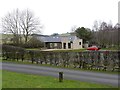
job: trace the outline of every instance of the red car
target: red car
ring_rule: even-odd
[[[96,50],[94,51],[99,50],[100,50],[100,48],[96,46],[90,46],[92,47],[88,47],[87,50]]]

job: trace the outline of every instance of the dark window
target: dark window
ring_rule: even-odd
[[[81,42],[79,42],[79,45],[81,45]]]

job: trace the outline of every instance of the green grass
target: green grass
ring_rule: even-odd
[[[3,70],[2,85],[3,88],[114,88],[114,87],[106,85],[91,83],[83,82],[72,80],[65,80],[62,82],[60,82],[59,83],[58,78],[56,78],[48,76],[30,75],[32,74],[15,73],[17,72],[3,71],[5,70]]]
[[[0,70],[0,90],[2,90],[2,70]],[[1,65],[1,67],[2,67],[2,66]]]
[[[0,62],[2,62],[2,57],[0,57]]]
[[[68,49],[62,50],[64,49],[58,50],[52,50],[55,52],[81,52],[87,50],[83,48],[84,49],[70,49],[66,50]]]
[[[80,49],[60,49],[56,50],[58,49],[52,50],[50,51],[57,52],[81,52],[87,50],[84,48]],[[114,47],[112,48],[102,48],[99,50],[118,50],[118,47]],[[42,50],[39,48],[26,48],[26,50]]]
[[[60,49],[56,50],[58,49],[52,50],[49,51],[58,52],[81,52],[87,50],[83,48],[84,49]],[[42,50],[39,48],[26,48],[26,50]]]
[[[102,50],[118,50],[118,48],[101,48],[103,49],[99,49]]]
[[[39,48],[26,48],[26,50],[42,50]]]
[[[120,46],[115,45],[117,46],[107,48],[103,48],[100,50],[119,50]]]

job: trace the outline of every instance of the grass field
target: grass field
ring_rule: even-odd
[[[2,82],[3,80],[2,85],[2,87],[5,88],[113,88],[115,87],[105,85],[97,84],[90,83],[77,81],[71,80],[64,80],[63,82],[59,82],[58,79],[59,78],[54,78],[49,76],[45,76],[33,75],[18,73],[8,71],[4,71],[3,69]]]
[[[2,86],[2,70],[0,69],[0,90],[1,90]],[[2,61],[2,57],[0,57],[0,64]],[[1,69],[2,65],[0,65],[0,67]]]
[[[2,70],[0,70],[0,90],[1,90],[2,86]]]

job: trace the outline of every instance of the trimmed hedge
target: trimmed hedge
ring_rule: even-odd
[[[34,63],[41,64],[48,64],[58,66],[67,67],[71,67],[85,69],[90,69],[103,70],[107,71],[106,70],[114,71],[120,67],[119,64],[119,57],[120,51],[92,51],[76,52],[57,52],[47,51],[31,50],[25,50],[24,48],[12,46],[6,45],[2,45],[2,57],[6,60],[18,60],[16,61],[20,60],[24,61],[25,60],[31,61],[32,63],[36,62]]]
[[[7,45],[2,45],[2,55],[3,59],[9,60],[7,59],[11,60],[9,59],[13,60],[18,59],[16,60],[21,59],[23,61],[24,60],[24,56],[26,52],[24,48],[18,47]]]

